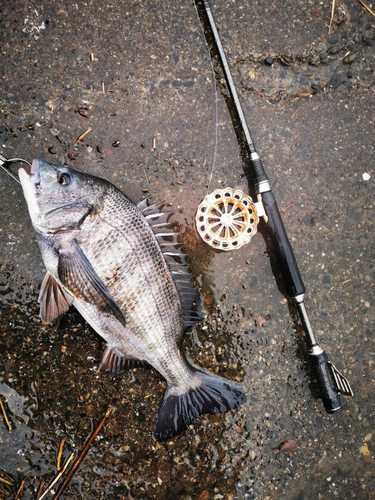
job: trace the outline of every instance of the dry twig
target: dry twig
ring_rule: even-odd
[[[67,475],[52,500],[57,500],[64,491],[71,480],[73,476],[85,457],[89,450],[94,440],[112,411],[112,407],[109,407],[101,420],[98,425],[90,435],[88,439],[82,449],[73,463]]]
[[[77,138],[74,144],[75,148],[77,145],[77,148],[79,143],[92,129],[92,127],[89,127],[88,129]]]
[[[62,438],[60,442],[57,457],[57,462],[56,466],[58,471],[62,470],[61,469],[61,460],[65,444],[66,440],[65,438]]]
[[[293,206],[294,206],[294,202],[292,202],[287,206],[279,209],[280,212],[284,212],[286,211]]]
[[[42,480],[39,485],[38,490],[37,489],[35,500],[39,500],[40,498],[41,493],[42,495],[42,491],[45,485],[45,482]]]
[[[50,483],[46,489],[40,497],[36,497],[40,500],[42,500],[45,496],[53,487],[58,481],[67,469],[70,463],[73,459],[74,457],[74,453],[72,453],[68,458],[65,463],[63,467],[58,473],[51,483]]]
[[[13,483],[4,478],[0,476],[0,482],[2,482],[6,484],[6,485],[13,486]]]
[[[300,107],[301,106],[297,107],[293,114],[291,115],[290,119],[294,119],[295,115],[296,115],[300,108]]]
[[[23,491],[26,480],[26,478],[22,480],[20,485],[18,489],[14,498],[14,500],[16,500],[20,499]]]
[[[12,425],[6,413],[6,410],[1,398],[0,399],[0,406],[3,417],[6,425],[9,431],[13,430],[12,429]]]

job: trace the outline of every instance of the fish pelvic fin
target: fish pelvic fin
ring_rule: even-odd
[[[64,291],[51,274],[47,272],[41,286],[38,301],[40,304],[40,316],[43,322],[48,323],[58,318],[68,310],[74,299]]]
[[[193,388],[182,394],[178,394],[175,387],[168,387],[159,411],[154,431],[154,436],[157,441],[166,441],[183,432],[195,419],[204,414],[220,414],[237,408],[246,402],[246,396],[241,388],[237,385],[225,379],[196,370],[195,379],[197,385]]]
[[[117,375],[122,373],[130,369],[140,367],[144,368],[149,367],[148,363],[134,358],[128,357],[123,354],[116,348],[112,348],[108,346],[104,349],[102,360],[99,366],[98,370],[104,372],[104,371],[112,373],[113,375]]]

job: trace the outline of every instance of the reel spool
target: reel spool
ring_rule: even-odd
[[[257,213],[257,207],[250,196],[246,195],[240,190],[235,190],[230,188],[216,190],[204,198],[198,207],[195,220],[198,233],[204,241],[214,248],[220,250],[227,251],[239,248],[250,241],[252,237],[256,234],[259,217],[264,214]]]

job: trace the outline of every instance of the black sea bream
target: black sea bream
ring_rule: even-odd
[[[46,322],[56,319],[73,305],[98,334],[104,338],[107,344],[100,368],[116,374],[141,362],[147,362],[160,372],[167,382],[167,389],[159,411],[154,433],[155,438],[160,441],[169,439],[185,430],[195,418],[204,413],[222,413],[236,408],[247,400],[242,389],[229,381],[197,369],[188,362],[180,346],[184,328],[201,320],[203,315],[197,306],[198,296],[188,273],[184,255],[176,249],[177,237],[168,221],[169,214],[160,213],[155,207],[149,207],[145,201],[135,206],[121,191],[107,181],[66,167],[53,165],[40,160],[34,160],[29,175],[23,168],[18,171],[47,272],[39,296],[41,319]]]

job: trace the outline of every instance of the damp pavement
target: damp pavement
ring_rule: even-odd
[[[20,186],[5,173],[0,174],[0,287],[1,301],[0,346],[0,396],[12,430],[1,416],[0,422],[0,498],[14,498],[22,483],[18,498],[34,499],[41,482],[48,484],[57,474],[57,454],[62,437],[67,440],[61,461],[80,448],[109,406],[115,407],[61,499],[262,499],[375,498],[374,357],[374,180],[375,18],[356,0],[337,2],[330,28],[331,3],[312,0],[262,2],[212,1],[212,8],[254,140],[272,184],[307,289],[306,306],[318,341],[352,385],[354,398],[342,397],[343,410],[334,416],[326,414],[307,364],[305,337],[293,307],[288,305],[262,224],[251,242],[237,251],[217,253],[198,240],[194,230],[194,210],[208,191],[229,186],[253,193],[243,173],[244,161],[232,124],[217,63],[212,64],[196,8],[193,2],[115,1],[101,3],[3,1],[0,11],[1,45],[0,146],[3,156],[63,163],[110,180],[136,201],[146,195],[169,203],[183,229],[182,238],[190,258],[193,276],[203,295],[208,319],[185,336],[185,350],[200,366],[241,383],[249,402],[231,414],[201,417],[184,434],[167,443],[155,443],[151,433],[166,384],[155,371],[138,369],[117,377],[96,373],[104,343],[74,311],[69,311],[59,325],[45,325],[39,320],[37,298],[44,271]]]

